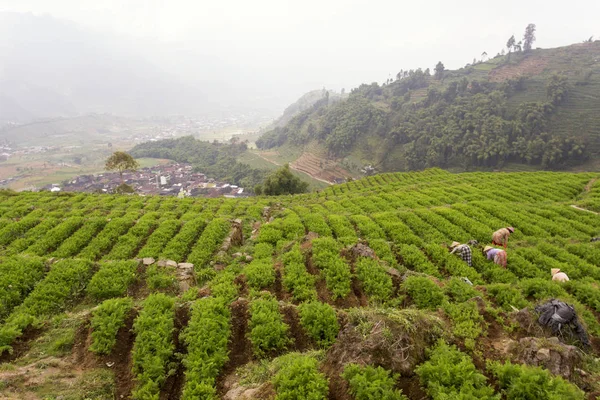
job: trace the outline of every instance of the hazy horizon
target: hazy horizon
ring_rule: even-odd
[[[446,2],[436,1],[425,4],[404,4],[388,1],[338,1],[293,3],[267,0],[249,3],[240,1],[207,2],[134,0],[126,2],[112,0],[101,2],[68,0],[56,1],[32,0],[12,1],[0,0],[0,11],[31,13],[38,16],[49,15],[67,24],[76,24],[112,47],[122,44],[123,52],[149,61],[156,70],[149,77],[162,73],[182,85],[209,104],[227,108],[252,103],[274,113],[279,112],[305,92],[323,87],[336,90],[353,88],[362,83],[383,82],[401,69],[432,68],[440,60],[449,69],[460,68],[485,52],[491,57],[500,52],[512,33],[519,41],[528,22],[537,24],[537,40],[533,47],[557,47],[583,41],[593,35],[600,35],[600,26],[595,16],[600,15],[600,2],[586,1],[571,2],[568,8],[553,7],[549,2],[533,1],[526,4],[512,0],[495,7],[474,1]]]

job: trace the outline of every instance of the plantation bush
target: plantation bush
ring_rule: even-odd
[[[333,238],[318,238],[313,241],[313,261],[316,267],[322,271],[325,278],[327,288],[331,291],[333,299],[346,297],[350,292],[351,288],[351,280],[352,274],[350,268],[341,258],[339,254],[340,246]]]
[[[250,287],[256,289],[262,289],[270,286],[275,283],[275,271],[273,267],[271,259],[255,259],[244,268],[244,274],[246,275],[247,281]]]
[[[44,276],[46,272],[46,267],[44,262],[41,258],[33,257],[13,257],[0,260],[0,323],[11,312],[14,307],[19,305],[35,286]]]
[[[25,252],[34,255],[42,256],[55,250],[61,242],[73,234],[76,230],[80,228],[84,221],[83,218],[77,217],[71,217],[62,222],[46,233],[44,237],[32,244]]]
[[[167,377],[167,364],[174,351],[173,337],[174,323],[174,299],[161,293],[149,295],[144,302],[140,314],[136,319],[133,327],[136,337],[133,348],[133,366],[132,370],[137,382],[132,394],[135,400],[159,399],[160,390]]]
[[[476,339],[483,333],[485,324],[484,320],[479,312],[477,303],[473,301],[466,301],[461,303],[445,303],[443,307],[445,311],[451,319],[453,323],[453,332],[456,337],[465,339],[464,340],[465,347],[470,350],[474,350]]]
[[[285,349],[291,340],[287,337],[289,326],[284,323],[279,311],[279,305],[276,299],[270,295],[264,295],[263,297],[252,301],[250,305],[249,338],[252,344],[254,352],[257,357],[263,357],[271,352]]]
[[[211,280],[208,285],[212,296],[219,298],[225,303],[229,303],[237,299],[239,289],[235,283],[236,274],[230,271],[224,271]]]
[[[168,291],[173,290],[177,287],[176,268],[169,266],[159,267],[156,263],[151,265],[146,268],[146,281],[147,285],[150,290],[163,290]]]
[[[196,219],[185,223],[178,233],[167,244],[160,256],[163,259],[173,260],[177,262],[183,262],[188,254],[193,244],[206,226],[206,221],[204,217],[200,217]]]
[[[79,255],[79,257],[92,260],[100,259],[103,255],[109,253],[112,248],[120,236],[124,235],[135,223],[135,215],[130,215],[128,214],[121,218],[116,218],[107,223],[103,230],[91,240],[87,246],[83,249]]]
[[[321,347],[327,348],[334,343],[339,331],[339,326],[335,310],[329,304],[316,301],[304,303],[299,307],[301,325],[311,338]]]
[[[228,343],[231,332],[230,311],[225,301],[221,298],[203,298],[196,301],[191,310],[191,318],[189,324],[180,336],[187,348],[187,353],[183,360],[185,368],[185,382],[182,395],[182,400],[202,399],[216,397],[215,381],[222,368],[228,360]]]
[[[326,378],[318,369],[318,363],[314,358],[302,355],[289,355],[276,375],[273,380],[276,393],[275,400],[302,400],[306,399],[315,400],[325,400],[328,396],[328,383]]]
[[[417,307],[422,309],[424,308],[434,310],[440,307],[445,298],[443,290],[432,281],[425,277],[409,276],[402,285],[402,287],[410,296]]]
[[[393,293],[393,286],[392,279],[383,266],[381,266],[377,260],[367,257],[359,257],[359,258],[356,264],[356,274],[358,278],[362,283],[366,294],[373,300],[377,302],[384,302],[390,299]]]
[[[11,351],[11,345],[13,341],[22,335],[24,329],[30,326],[39,324],[43,319],[51,316],[65,309],[81,294],[90,278],[93,266],[91,262],[82,260],[63,260],[54,264],[44,279],[36,285],[32,292],[26,297],[22,304],[14,309],[0,330],[0,355],[5,351]]]
[[[193,263],[196,270],[206,267],[212,255],[222,244],[230,229],[230,223],[225,219],[215,218],[208,224],[196,243],[188,257],[188,262]]]
[[[553,377],[550,372],[540,367],[536,367],[513,364],[508,361],[506,363],[492,362],[488,364],[488,368],[497,379],[500,387],[508,400],[583,400],[585,397],[583,392],[576,386],[564,380],[560,377]]]
[[[299,301],[305,301],[315,299],[317,295],[315,288],[315,279],[312,275],[308,273],[304,264],[304,257],[301,252],[298,243],[291,250],[283,255],[283,262],[284,266],[283,277],[283,286],[287,291],[292,293],[294,300]]]
[[[87,294],[97,300],[102,300],[125,295],[129,286],[136,278],[136,269],[138,265],[138,261],[115,261],[101,263],[99,270],[92,278],[87,288]]]
[[[519,281],[519,286],[522,290],[523,294],[526,298],[531,297],[537,300],[566,296],[566,292],[559,282],[537,278],[535,279],[527,279]]]
[[[381,367],[363,366],[356,364],[347,364],[342,375],[348,382],[350,395],[351,393],[356,400],[369,400],[373,399],[390,400],[408,400],[408,398],[402,394],[401,390],[394,389],[395,383],[399,375],[393,375]]]
[[[90,351],[99,354],[110,354],[116,342],[116,336],[118,332],[125,324],[125,320],[128,314],[131,310],[133,306],[133,302],[131,298],[118,298],[116,299],[110,299],[105,301],[92,311],[92,317],[91,321],[92,333],[91,332],[92,343],[89,348]]]
[[[451,277],[444,287],[445,294],[449,297],[451,301],[458,302],[464,302],[474,297],[482,295],[470,285],[465,282],[461,279],[456,277]]]
[[[273,253],[274,248],[271,244],[267,243],[258,243],[254,246],[253,250],[253,254],[255,259],[264,259],[268,258],[270,259]]]
[[[460,399],[480,399],[499,400],[500,396],[494,394],[494,390],[487,384],[487,378],[477,371],[470,357],[458,350],[455,346],[450,346],[441,339],[434,348],[427,350],[430,359],[416,368],[415,372],[419,376],[422,386],[426,388],[427,393],[435,400]]]
[[[519,289],[513,285],[505,284],[493,284],[486,287],[487,293],[493,298],[496,303],[506,311],[512,311],[512,307],[519,309],[527,307],[529,303],[523,296],[523,295]]]
[[[160,255],[167,244],[177,232],[181,226],[180,222],[177,220],[170,219],[161,221],[158,226],[150,236],[144,246],[139,252],[137,256],[140,258],[151,257],[156,258]]]

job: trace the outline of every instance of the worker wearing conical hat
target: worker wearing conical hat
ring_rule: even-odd
[[[507,262],[507,256],[506,251],[488,246],[483,249],[484,254],[488,260],[493,260],[494,263],[503,267],[506,268]]]
[[[507,228],[502,228],[493,233],[492,238],[492,245],[501,246],[502,246],[506,249],[507,248],[508,240],[509,236],[513,233],[515,229],[512,227],[505,227]]]
[[[450,246],[451,252],[451,254],[456,254],[460,256],[469,266],[472,266],[472,251],[470,247],[466,244],[461,244],[458,242],[454,241]]]
[[[555,281],[564,282],[569,281],[568,275],[560,271],[560,269],[556,268],[552,268],[551,270],[552,280]]]

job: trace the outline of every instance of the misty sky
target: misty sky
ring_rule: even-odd
[[[508,0],[491,2],[483,0],[428,1],[336,0],[307,0],[297,1],[273,0],[0,0],[0,11],[31,12],[37,14],[48,13],[55,17],[69,20],[98,31],[133,37],[149,49],[156,40],[180,52],[212,57],[237,65],[245,79],[284,89],[288,98],[295,98],[310,89],[325,87],[336,89],[353,87],[363,82],[382,81],[402,69],[434,66],[439,59],[451,70],[462,66],[485,51],[490,55],[498,54],[512,33],[520,40],[526,24],[532,22],[537,24],[537,41],[534,47],[554,47],[580,42],[594,34],[600,40],[600,1]],[[193,73],[195,66],[171,58],[163,65],[185,74]]]

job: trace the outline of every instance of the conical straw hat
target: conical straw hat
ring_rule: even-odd
[[[486,252],[487,252],[490,250],[494,248],[490,246],[485,246],[483,251]]]
[[[451,245],[449,246],[452,248],[459,246],[460,244],[459,242],[453,241]]]
[[[560,272],[560,269],[556,268],[552,268],[551,271],[551,275],[553,276],[559,272]]]

